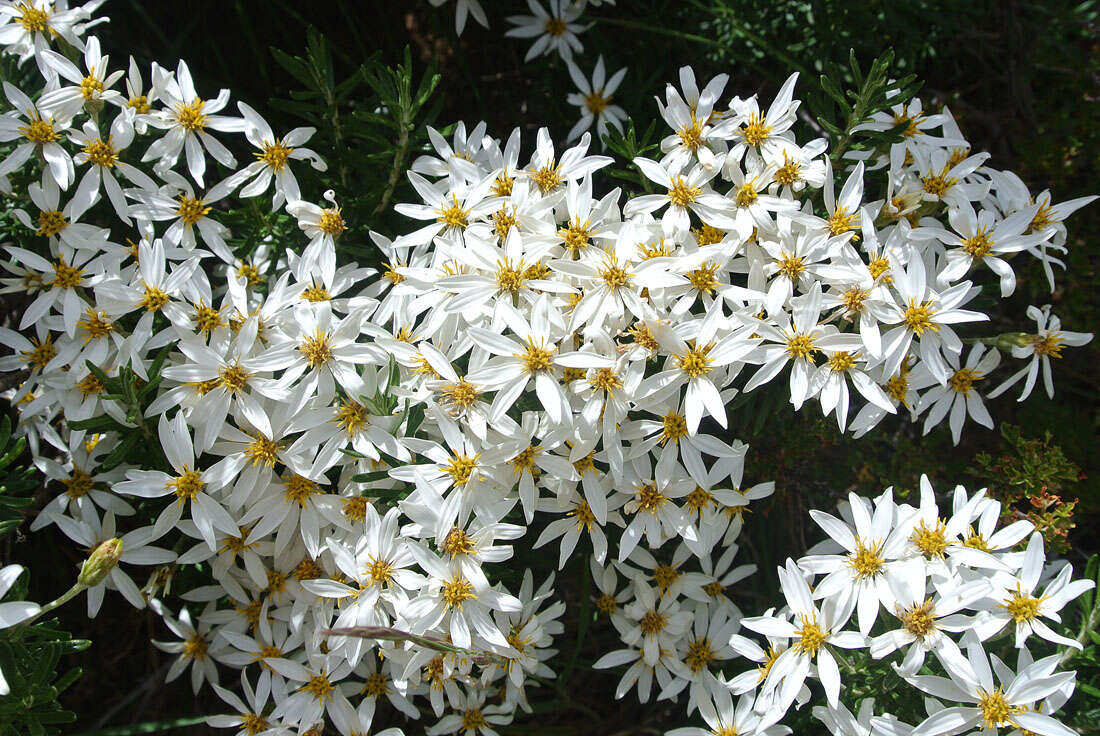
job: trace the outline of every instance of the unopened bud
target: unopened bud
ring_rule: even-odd
[[[116,566],[123,551],[123,546],[121,540],[117,538],[112,538],[101,543],[93,550],[89,557],[83,564],[78,577],[78,583],[83,586],[89,588],[99,585]]]
[[[1024,347],[1031,343],[1032,336],[1024,332],[1012,332],[998,335],[992,345],[1005,352],[1009,352],[1015,347]]]

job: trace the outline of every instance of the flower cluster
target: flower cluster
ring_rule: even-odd
[[[922,476],[918,507],[895,502],[891,488],[872,501],[852,494],[839,508],[841,518],[817,510],[810,513],[829,539],[778,571],[786,606],[740,622],[744,628],[767,638],[764,645],[737,633],[729,643],[740,655],[760,664],[725,683],[741,699],[737,713],[730,708],[730,695],[722,692],[703,714],[715,731],[751,722],[758,732],[777,722],[792,704],[809,700],[808,679],[818,679],[828,702],[812,711],[834,733],[900,733],[923,736],[1007,728],[1051,736],[1074,732],[1052,717],[1074,691],[1075,672],[1059,670],[1059,653],[1035,660],[1027,647],[1037,639],[1079,649],[1082,643],[1055,633],[1046,622],[1060,622],[1058,611],[1095,584],[1089,580],[1073,580],[1069,563],[1046,562],[1042,536],[1024,519],[996,530],[1001,505],[980,491],[969,497],[961,486],[955,488],[949,509],[941,509],[927,478]],[[873,659],[900,656],[891,666],[909,685],[933,697],[924,698],[928,716],[913,727],[886,713],[875,715],[873,702],[865,700],[858,719],[839,701],[842,675],[838,661],[851,670],[847,652],[866,650]],[[1005,630],[1013,634],[1018,656],[1015,666],[985,652],[983,643]],[[946,677],[921,673],[929,653]],[[1031,533],[1025,552],[1011,550]],[[683,729],[683,736],[700,732]]]
[[[423,224],[393,239],[371,233],[387,264],[382,272],[338,262],[336,242],[348,228],[334,194],[306,199],[294,171],[326,164],[306,145],[315,131],[301,127],[279,136],[251,106],[199,93],[187,66],[115,69],[94,37],[81,37],[98,2],[71,9],[39,0],[3,5],[5,51],[35,58],[42,78],[33,90],[3,85],[11,110],[0,116],[4,185],[30,199],[15,215],[29,232],[6,251],[4,292],[30,296],[15,329],[0,328],[0,370],[22,372],[12,395],[39,467],[59,490],[31,527],[54,527],[84,549],[120,539],[120,562],[89,590],[89,614],[96,614],[108,588],[160,614],[175,638],[157,645],[178,657],[168,676],[210,684],[236,714],[211,721],[247,734],[305,732],[326,720],[343,734],[369,732],[379,709],[433,721],[427,733],[487,733],[528,707],[526,689],[548,680],[563,607],[529,570],[503,585],[515,539],[537,549],[555,542],[560,568],[580,549],[624,647],[600,659],[600,668],[631,663],[618,691],[687,699],[706,716],[729,711],[765,729],[797,695],[813,664],[836,702],[825,653],[857,600],[860,627],[878,611],[857,594],[842,556],[813,563],[834,573],[818,631],[764,679],[756,700],[736,709],[716,667],[753,648],[734,637],[744,621],[726,588],[754,570],[736,561],[743,513],[775,486],[744,481],[745,443],[725,437],[729,399],[787,374],[794,407],[813,401],[858,435],[898,412],[935,426],[947,417],[956,439],[967,416],[991,426],[977,389],[1000,357],[980,339],[966,357],[954,326],[987,318],[967,307],[980,288],[964,278],[987,264],[1010,294],[1013,256],[1041,258],[1051,277],[1065,240],[1064,217],[1083,201],[1054,205],[969,153],[948,112],[924,115],[915,101],[894,114],[912,125],[901,144],[847,165],[838,194],[825,141],[796,142],[794,76],[765,111],[755,97],[722,103],[724,75],[699,88],[688,68],[659,109],[671,128],[659,160],[635,159],[643,194],[603,191],[598,174],[612,159],[589,154],[589,134],[564,151],[541,129],[531,156],[522,162],[519,130],[503,141],[459,124],[450,143],[436,132],[408,175],[419,200],[396,209]],[[299,223],[303,241],[237,249],[222,217],[235,201],[263,195]],[[953,533],[919,565],[949,582],[1018,571],[1009,552],[966,556]],[[1087,341],[1038,310],[1039,332],[1010,338],[1029,388],[1062,347]],[[862,535],[862,561],[911,559],[909,513],[882,500],[884,521]],[[210,579],[170,600],[176,569],[202,564]],[[888,556],[868,547],[880,528],[900,539]],[[874,571],[876,601],[900,600]],[[72,58],[46,47],[60,38],[81,51]],[[969,524],[991,508],[979,497],[967,510]],[[785,571],[787,596],[803,578],[793,565]],[[226,668],[241,670],[240,689],[223,685]],[[1005,622],[993,605],[979,632]],[[1032,615],[1027,631],[1053,635]],[[791,610],[812,614],[809,593]]]

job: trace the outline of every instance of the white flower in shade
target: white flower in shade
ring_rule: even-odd
[[[219,502],[209,495],[224,486],[224,479],[218,477],[217,471],[197,469],[195,450],[183,413],[179,412],[172,421],[162,414],[158,426],[158,438],[175,475],[155,470],[128,470],[126,481],[113,484],[118,493],[145,498],[156,498],[173,495],[177,498],[164,507],[153,528],[154,539],[177,527],[186,504],[193,521],[211,550],[216,549],[215,529],[232,536],[240,532],[238,524]]]
[[[285,202],[294,202],[301,199],[299,184],[289,165],[290,161],[309,161],[312,167],[319,171],[325,171],[327,166],[318,154],[311,149],[303,147],[316,131],[311,127],[296,127],[282,137],[276,137],[269,124],[252,108],[245,103],[238,101],[238,108],[244,117],[244,130],[247,140],[258,150],[252,154],[257,159],[243,169],[224,180],[211,191],[220,194],[224,186],[230,192],[251,179],[240,191],[239,196],[244,197],[258,196],[268,190],[274,180],[273,210]]]
[[[407,236],[405,242],[411,245],[430,243],[437,235],[457,239],[461,244],[466,228],[474,221],[488,217],[497,205],[496,201],[489,198],[495,179],[492,175],[452,190],[446,180],[433,184],[415,172],[409,171],[407,177],[424,203],[420,204],[399,203],[394,207],[398,212],[412,218],[432,222]]]
[[[513,714],[500,704],[486,706],[485,701],[489,693],[484,688],[466,688],[459,696],[456,702],[452,702],[452,708],[457,712],[446,715],[434,726],[424,731],[429,736],[442,736],[450,734],[459,734],[463,736],[497,736],[498,732],[492,726],[497,725],[506,725],[512,722]]]
[[[96,123],[89,120],[85,122],[81,130],[70,135],[72,141],[83,149],[74,156],[74,163],[78,165],[89,164],[89,168],[82,177],[69,204],[70,216],[75,219],[88,210],[98,199],[102,186],[119,219],[129,224],[128,206],[122,189],[116,177],[119,173],[133,185],[146,190],[156,190],[156,185],[150,177],[132,165],[120,160],[120,154],[133,142],[135,134],[130,114],[121,113],[115,117],[106,138],[102,137]]]
[[[124,104],[121,93],[112,88],[125,73],[121,70],[108,73],[109,57],[101,53],[99,39],[90,37],[83,49],[83,59],[87,74],[83,73],[76,65],[63,55],[51,50],[45,50],[41,52],[46,64],[57,74],[72,84],[44,92],[38,101],[39,108],[60,119],[72,119],[83,110],[89,113],[98,113],[106,102],[118,105]]]
[[[976,213],[970,202],[948,209],[948,219],[955,233],[938,229],[937,236],[949,249],[946,255],[946,261],[937,278],[939,284],[947,285],[963,277],[977,264],[984,264],[1000,278],[1001,297],[1007,297],[1015,290],[1016,280],[1012,267],[1004,257],[1030,248],[1048,238],[1046,233],[1025,235],[1034,216],[1038,210],[1037,206],[1018,211],[1006,218],[997,220],[992,210],[984,209]]]
[[[950,371],[946,385],[933,387],[923,394],[916,408],[918,414],[928,411],[924,425],[925,435],[949,415],[949,424],[954,443],[958,444],[967,415],[983,426],[992,429],[995,425],[983,402],[975,384],[985,379],[1000,362],[1000,353],[994,348],[987,351],[984,345],[978,343],[971,350],[963,367],[958,367],[958,358],[948,354],[947,365]]]
[[[779,568],[779,575],[783,593],[789,607],[797,619],[795,623],[773,615],[742,619],[742,626],[770,637],[782,637],[790,640],[791,644],[772,664],[764,681],[762,693],[777,692],[780,708],[785,710],[794,700],[810,673],[811,665],[816,665],[816,675],[823,685],[829,704],[835,706],[838,701],[841,685],[839,669],[829,645],[847,649],[865,646],[866,638],[856,632],[841,630],[851,614],[853,599],[847,604],[831,598],[823,601],[819,610],[812,601],[809,586],[794,561],[788,559],[785,568]]]
[[[800,103],[792,98],[798,74],[794,72],[783,84],[765,114],[761,115],[759,104],[756,95],[744,101],[738,113],[741,127],[735,131],[736,137],[727,157],[726,166],[735,170],[747,151],[755,150],[768,162],[778,166],[781,161],[783,151],[796,147],[790,130],[796,120],[796,112]]]
[[[927,651],[931,651],[939,658],[957,660],[963,657],[955,641],[950,635],[969,630],[973,623],[972,617],[958,612],[971,607],[990,592],[992,586],[984,579],[938,586],[935,591],[927,591],[928,577],[919,566],[901,565],[900,574],[892,576],[888,581],[894,596],[894,607],[890,610],[901,626],[871,638],[868,651],[874,659],[878,659],[908,647],[901,663],[895,666],[898,673],[907,676],[917,674],[923,665]]]
[[[790,399],[796,410],[811,394],[811,378],[816,371],[814,359],[817,352],[824,350],[853,352],[861,348],[862,343],[858,335],[839,332],[834,325],[819,323],[822,301],[820,283],[816,281],[808,294],[791,299],[793,314],[782,311],[775,315],[773,320],[755,325],[756,332],[766,341],[758,347],[752,360],[763,364],[744,387],[743,392],[747,393],[776,377],[787,364],[791,363],[790,386]]]
[[[901,560],[906,551],[909,531],[893,500],[892,492],[888,490],[872,502],[853,493],[849,494],[848,510],[853,520],[852,526],[823,511],[811,510],[809,515],[845,552],[838,555],[811,555],[798,560],[799,566],[808,572],[825,575],[814,587],[813,598],[839,599],[842,606],[854,604],[860,634],[867,636],[875,623],[881,606],[891,610],[896,601],[890,582],[906,569]]]
[[[16,563],[0,568],[0,613],[0,630],[15,626],[37,615],[41,610],[38,604],[27,601],[4,600],[12,586],[23,572],[24,568]],[[1,669],[0,671],[0,696],[7,696],[10,692],[10,686]]]
[[[428,631],[440,627],[450,635],[451,640],[456,646],[466,649],[478,642],[505,648],[509,646],[504,636],[496,626],[490,615],[493,611],[515,612],[522,608],[520,601],[513,596],[490,587],[482,577],[482,585],[463,576],[460,563],[447,561],[418,545],[412,545],[410,549],[428,578],[419,595],[400,611],[399,623],[415,633]]]
[[[481,5],[479,0],[456,0],[455,15],[455,27],[457,35],[461,36],[464,30],[468,16],[473,16],[476,22],[485,28],[489,27],[488,19]],[[428,0],[433,7],[440,7],[448,1],[446,0]]]
[[[1036,321],[1036,334],[1027,335],[1023,345],[1014,345],[1011,350],[1013,358],[1020,359],[1030,358],[1028,365],[1010,377],[987,395],[993,399],[1026,377],[1023,391],[1017,401],[1023,401],[1031,394],[1041,370],[1044,386],[1049,398],[1053,399],[1054,389],[1051,360],[1061,358],[1062,349],[1067,346],[1077,347],[1089,343],[1093,338],[1093,333],[1082,333],[1061,330],[1061,320],[1051,313],[1051,305],[1044,305],[1041,309],[1034,306],[1028,306],[1027,315]]]
[[[597,137],[602,141],[609,125],[622,132],[622,123],[628,116],[620,106],[611,103],[611,99],[618,88],[627,71],[625,67],[620,69],[608,79],[606,73],[602,54],[598,59],[592,74],[591,82],[571,60],[566,60],[570,76],[579,91],[567,95],[567,102],[580,108],[581,117],[571,129],[567,140],[574,140],[596,123]]]
[[[154,68],[154,78],[159,74],[162,78],[153,81],[166,108],[147,115],[146,120],[149,126],[167,131],[163,136],[151,144],[143,156],[142,161],[157,160],[153,170],[161,173],[174,167],[181,153],[185,154],[188,171],[199,186],[203,186],[203,179],[206,169],[204,150],[225,167],[236,167],[236,160],[227,148],[208,133],[207,129],[223,132],[240,132],[244,130],[245,120],[217,114],[229,103],[229,89],[221,89],[216,99],[204,100],[198,96],[187,64],[181,60],[174,76],[162,68]]]
[[[709,730],[697,727],[682,727],[666,732],[665,736],[712,736],[716,734],[747,734],[764,733],[757,730],[762,718],[754,711],[755,698],[753,693],[743,694],[734,702],[732,693],[724,688],[717,688],[711,692],[711,698],[699,698],[699,708],[700,714],[709,727]]]
[[[644,703],[649,701],[654,681],[662,691],[675,677],[669,669],[675,655],[673,651],[666,649],[661,649],[658,654],[659,660],[652,666],[645,661],[643,649],[625,648],[612,651],[602,656],[592,665],[592,669],[606,669],[630,663],[630,667],[625,670],[616,687],[616,699],[622,699],[632,688],[637,687],[639,701]]]
[[[50,179],[61,189],[66,189],[73,181],[75,176],[72,158],[59,142],[69,130],[71,120],[63,117],[56,118],[48,113],[44,115],[26,94],[9,83],[4,81],[3,86],[6,97],[14,109],[13,114],[0,116],[0,141],[5,142],[22,139],[0,164],[0,175],[5,175],[20,169],[32,155],[38,154],[45,160]]]
[[[661,164],[649,159],[639,157],[634,159],[634,163],[648,179],[667,189],[666,194],[644,194],[627,201],[623,211],[624,216],[629,217],[639,214],[649,214],[668,205],[661,219],[662,229],[666,237],[686,233],[691,227],[690,213],[694,212],[704,223],[720,229],[728,230],[736,227],[731,202],[715,192],[703,189],[718,172],[698,165],[691,168],[685,173],[668,170]]]
[[[507,21],[516,26],[505,33],[507,37],[528,38],[537,38],[526,54],[524,61],[528,62],[540,55],[556,52],[562,59],[571,59],[573,52],[580,53],[584,50],[577,35],[588,28],[575,21],[581,16],[581,9],[576,7],[568,0],[548,0],[548,10],[543,7],[539,0],[528,0],[528,6],[532,14],[528,16],[508,16]]]
[[[909,354],[914,338],[918,341],[920,358],[932,374],[942,383],[946,383],[950,371],[944,359],[944,354],[960,355],[963,344],[950,326],[954,324],[989,320],[986,314],[957,308],[977,293],[970,281],[955,284],[942,291],[937,291],[928,283],[926,267],[922,255],[915,253],[904,270],[895,263],[890,264],[893,284],[900,298],[896,322],[900,323],[882,336],[884,373],[891,376],[897,373]]]
[[[1073,682],[1076,673],[1066,672],[1037,676],[1047,663],[1041,661],[1016,673],[1001,672],[1001,685],[995,683],[988,656],[980,644],[972,640],[967,647],[967,660],[958,663],[944,662],[951,679],[929,675],[907,677],[909,683],[930,694],[962,705],[950,706],[937,711],[915,727],[911,736],[938,736],[966,731],[978,727],[987,733],[998,733],[1001,728],[1012,728],[1046,736],[1071,736],[1074,732],[1049,715],[1036,711],[1035,704]]]
[[[1016,647],[1023,647],[1031,634],[1056,644],[1081,649],[1082,645],[1075,640],[1056,633],[1042,619],[1047,619],[1060,624],[1059,611],[1068,603],[1095,586],[1094,581],[1088,579],[1071,581],[1072,567],[1067,562],[1046,586],[1042,595],[1035,595],[1045,562],[1043,536],[1037,531],[1030,537],[1018,578],[1001,574],[993,581],[1002,588],[993,592],[989,599],[998,602],[979,615],[972,629],[983,642],[1008,625],[1014,628]]]
[[[0,630],[14,626],[36,615],[41,608],[38,604],[26,601],[5,601],[0,604]],[[24,570],[23,566],[16,564],[9,564],[0,569],[0,600],[4,599],[11,588]],[[9,691],[6,683],[2,681],[2,675],[0,675],[0,695],[7,695]]]
[[[151,223],[170,220],[171,224],[163,234],[163,240],[192,252],[198,243],[196,232],[201,236],[202,242],[224,262],[232,264],[234,257],[225,239],[229,234],[228,228],[209,216],[212,206],[218,201],[209,194],[198,196],[189,181],[176,172],[169,171],[162,173],[166,186],[153,190],[128,188],[126,195],[137,203],[130,206],[130,214],[152,235]]]
[[[204,680],[216,685],[218,681],[218,672],[216,662],[227,647],[225,641],[216,635],[209,624],[203,622],[201,615],[196,623],[187,608],[182,608],[178,617],[173,616],[161,601],[155,599],[150,602],[150,607],[160,615],[165,624],[180,640],[167,642],[152,640],[154,646],[166,653],[179,655],[168,670],[166,680],[170,682],[178,678],[190,667],[191,671],[190,679],[193,691],[196,695]]]
[[[659,113],[675,132],[661,141],[661,151],[666,155],[660,163],[669,170],[681,170],[694,157],[704,168],[711,169],[724,162],[725,142],[729,132],[728,128],[737,122],[731,119],[721,124],[722,114],[714,109],[728,80],[728,74],[718,74],[700,91],[697,84],[694,72],[689,65],[678,70],[683,95],[672,84],[666,85],[666,104],[662,105],[658,98]]]
[[[248,679],[248,673],[242,669],[241,674],[241,690],[243,698],[221,686],[212,683],[212,687],[223,701],[236,711],[236,715],[218,715],[208,716],[206,720],[207,725],[216,728],[236,729],[236,736],[259,736],[263,734],[279,734],[283,728],[282,724],[269,720],[267,713],[267,703],[271,694],[270,683],[267,687],[259,686],[254,688]]]
[[[562,195],[564,189],[561,185],[568,182],[578,181],[613,162],[611,157],[586,155],[592,138],[588,132],[584,133],[576,145],[567,149],[557,160],[554,144],[547,129],[540,127],[536,139],[536,151],[524,172],[541,195],[558,197]]]

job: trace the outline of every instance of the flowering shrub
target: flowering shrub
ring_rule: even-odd
[[[1052,735],[1068,731],[1053,715],[1071,696],[1075,679],[1058,652],[1033,660],[1029,646],[1082,646],[1049,626],[1061,608],[1093,585],[1045,556],[1042,536],[1024,519],[998,529],[1000,503],[956,488],[948,513],[924,480],[918,506],[852,495],[836,515],[811,513],[830,539],[779,572],[785,606],[746,618],[729,588],[756,570],[736,559],[744,515],[775,486],[744,470],[748,446],[725,435],[731,401],[775,381],[798,410],[813,404],[857,437],[900,419],[948,427],[957,443],[968,420],[994,426],[981,398],[1006,352],[1017,362],[991,393],[1038,381],[1053,396],[1052,361],[1092,335],[1064,330],[1048,307],[1028,309],[1034,331],[997,334],[982,328],[993,303],[1015,291],[1015,263],[1038,258],[1053,288],[1066,240],[1065,218],[1088,199],[1055,204],[971,150],[948,109],[930,114],[877,64],[859,93],[830,89],[849,116],[840,147],[801,130],[795,73],[771,101],[725,96],[725,74],[700,85],[689,66],[657,105],[669,132],[654,151],[633,151],[623,189],[610,187],[612,157],[591,152],[590,125],[623,150],[625,112],[609,102],[624,72],[608,77],[601,58],[590,77],[576,66],[583,3],[532,4],[509,35],[535,39],[527,56],[558,52],[568,61],[582,115],[566,147],[541,128],[527,157],[518,129],[503,140],[460,123],[449,141],[437,130],[407,175],[419,199],[395,207],[415,223],[394,237],[370,233],[387,264],[381,272],[338,261],[336,243],[347,231],[338,192],[304,192],[294,172],[326,168],[305,127],[279,135],[252,106],[199,92],[187,66],[116,69],[87,30],[98,2],[67,10],[40,1],[6,5],[5,51],[35,61],[41,79],[24,90],[5,82],[3,185],[28,201],[13,213],[29,233],[7,249],[5,289],[33,297],[0,339],[12,352],[0,368],[26,374],[11,395],[39,470],[64,487],[31,526],[52,527],[109,564],[79,578],[93,616],[110,589],[160,615],[172,636],[155,645],[177,657],[167,676],[214,689],[231,713],[208,722],[241,733],[370,732],[379,707],[396,710],[429,734],[490,733],[530,707],[526,690],[549,683],[564,606],[556,597],[552,565],[504,579],[514,545],[553,547],[558,568],[579,551],[588,557],[596,600],[623,642],[593,666],[622,668],[617,696],[679,700],[716,734],[782,733],[786,711],[824,690],[814,714],[833,731],[936,734],[1005,727]],[[868,663],[891,656],[899,680],[932,696],[912,726],[867,704],[856,717],[841,701],[841,671],[865,650]],[[296,219],[303,237],[234,251],[221,213],[233,202],[261,196]],[[1019,652],[1015,668],[984,650],[1006,628]],[[477,0],[458,0],[456,22],[489,22]],[[848,145],[861,132],[877,145]]]

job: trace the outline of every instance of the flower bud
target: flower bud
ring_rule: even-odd
[[[992,346],[1009,353],[1014,347],[1022,347],[1028,345],[1032,336],[1023,332],[1012,332],[998,335]]]
[[[78,577],[78,583],[83,586],[89,588],[99,585],[110,572],[115,568],[122,553],[123,544],[119,538],[112,538],[101,543],[93,550],[89,557],[83,564]]]

